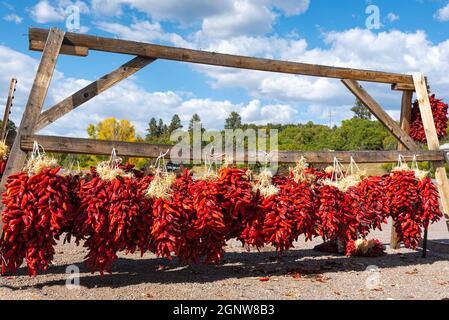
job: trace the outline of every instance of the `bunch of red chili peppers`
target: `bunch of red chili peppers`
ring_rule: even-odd
[[[439,139],[445,138],[447,136],[448,112],[448,104],[444,103],[441,99],[436,99],[434,94],[429,97],[430,100],[431,108],[437,133]],[[418,100],[413,103],[410,132],[410,136],[417,142],[426,143],[427,141],[423,124],[420,112]]]
[[[429,178],[418,179],[413,171],[395,171],[382,177],[369,177],[343,191],[334,186],[323,183],[322,179],[329,177],[329,172],[307,169],[317,178],[299,182],[291,177],[273,177],[271,182],[278,190],[276,194],[263,196],[252,188],[252,181],[246,169],[223,168],[214,179],[196,180],[187,170],[172,183],[168,197],[154,199],[147,196],[147,191],[154,177],[125,165],[124,170],[133,176],[118,176],[110,181],[101,179],[93,167],[90,174],[62,176],[58,174],[59,169],[44,169],[41,173],[31,176],[21,173],[9,177],[6,191],[2,198],[5,208],[2,215],[4,226],[0,249],[2,273],[15,272],[25,258],[31,275],[47,268],[53,257],[55,241],[64,232],[68,240],[74,236],[77,242],[83,240],[87,250],[86,263],[92,271],[109,272],[118,252],[152,252],[159,256],[170,258],[175,255],[184,263],[219,263],[223,256],[226,241],[236,237],[245,245],[261,248],[265,245],[272,245],[281,252],[290,249],[301,235],[310,240],[317,237],[349,244],[347,250],[351,251],[351,243],[385,223],[388,217],[392,217],[401,240],[407,247],[416,248],[421,238],[421,230],[442,217],[436,188]]]

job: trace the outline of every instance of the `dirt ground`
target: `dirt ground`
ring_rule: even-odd
[[[299,241],[295,250],[288,252],[282,257],[270,248],[266,248],[260,253],[256,251],[248,252],[237,242],[229,242],[226,255],[223,264],[218,266],[181,266],[174,262],[148,255],[141,258],[137,255],[128,256],[120,255],[120,259],[115,263],[113,274],[103,276],[90,274],[83,264],[84,248],[71,245],[58,245],[54,265],[44,274],[31,278],[26,273],[26,268],[22,268],[17,276],[1,278],[0,299],[207,299],[403,299],[449,299],[449,254],[432,253],[425,259],[421,258],[421,252],[403,249],[396,251],[387,250],[389,255],[379,258],[349,258],[342,256],[330,256],[313,251],[313,246],[321,241],[309,242]],[[70,279],[70,269],[74,265],[80,268],[80,285],[74,289],[65,285],[74,283]]]

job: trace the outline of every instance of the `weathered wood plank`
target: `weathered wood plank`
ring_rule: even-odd
[[[414,92],[415,90],[415,88],[413,84],[396,83],[398,84],[393,84],[391,85],[391,89],[397,91],[410,91]]]
[[[354,80],[345,79],[341,81],[373,114],[391,133],[395,138],[409,150],[417,150],[418,146],[409,135],[409,134],[402,129],[387,113],[359,84],[358,82]]]
[[[117,154],[123,156],[149,158],[155,158],[159,156],[161,152],[165,152],[174,146],[168,145],[154,145],[143,143],[107,141],[77,138],[48,136],[40,135],[31,135],[27,136],[22,136],[21,143],[22,150],[27,151],[32,150],[35,141],[42,145],[47,152],[60,153],[110,155],[112,148],[116,148]],[[311,163],[320,163],[329,164],[333,162],[335,156],[344,163],[349,163],[352,156],[358,163],[378,163],[397,162],[399,153],[411,159],[416,154],[418,161],[440,161],[444,159],[444,155],[442,151],[418,151],[414,152],[408,151],[401,152],[397,151],[380,151],[372,152],[368,151],[346,152],[336,151],[338,152],[328,151],[317,152],[315,151],[280,151],[271,153],[274,158],[277,156],[280,163],[295,163],[303,156]],[[193,160],[192,158],[181,159],[185,161]]]
[[[402,129],[407,133],[409,133],[411,124],[411,117],[412,103],[413,91],[404,91],[402,96],[401,109],[400,124]],[[390,244],[390,248],[395,249],[399,249],[400,247],[399,237],[396,231],[394,223],[392,223],[391,238]],[[398,144],[398,150],[402,152],[406,150],[402,144]]]
[[[66,45],[62,45],[60,52],[60,54],[85,57],[88,56],[89,52],[88,48],[79,46]],[[43,51],[45,45],[45,41],[30,40],[29,45],[29,50],[36,51]]]
[[[12,105],[13,105],[13,101],[14,97],[15,87],[17,83],[17,80],[13,78],[10,82],[10,86],[7,100],[5,108],[4,115],[2,123],[2,127],[0,133],[0,137],[1,141],[5,140],[7,132],[8,123]]]
[[[59,102],[41,114],[34,130],[37,131],[45,127],[86,102],[123,80],[129,77],[149,64],[156,60],[155,59],[139,57],[136,57],[126,63],[110,73],[89,84],[72,95]]]
[[[436,129],[433,116],[428,92],[425,79],[421,72],[413,75],[420,111],[428,144],[429,150],[439,150],[440,146]],[[444,161],[434,161],[435,171],[435,177],[440,195],[440,199],[445,216],[448,229],[449,231],[449,180],[446,171]]]
[[[56,28],[52,28],[49,33],[43,53],[30,93],[14,143],[12,147],[5,171],[0,184],[0,193],[4,192],[4,187],[8,176],[23,169],[26,158],[26,153],[20,147],[20,141],[22,135],[32,134],[43,106],[54,71],[64,37],[64,31]],[[0,227],[3,225],[0,220]]]
[[[326,66],[258,58],[225,54],[150,44],[146,43],[109,38],[100,37],[89,35],[73,33],[66,33],[64,41],[64,44],[68,45],[86,47],[93,50],[135,55],[148,57],[227,67],[293,74],[334,78],[343,79],[351,79],[363,81],[386,83],[394,83],[413,84],[412,77],[407,75],[393,73]],[[29,40],[43,41],[48,33],[48,29],[29,28]]]

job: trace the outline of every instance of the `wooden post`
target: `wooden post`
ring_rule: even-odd
[[[0,138],[2,141],[5,140],[6,136],[9,119],[9,117],[14,97],[15,88],[17,81],[15,78],[11,79],[9,92],[5,108],[1,131],[0,132]]]
[[[412,103],[413,91],[403,91],[401,107],[401,111],[400,122],[401,127],[405,132],[409,133],[411,124],[411,116],[412,106],[411,108]],[[392,222],[391,238],[390,245],[390,249],[400,249],[400,244],[397,233],[395,227],[393,220]],[[406,151],[406,148],[402,144],[398,144],[398,151]]]
[[[64,37],[65,32],[56,28],[51,28],[42,56],[35,79],[32,86],[27,104],[12,148],[0,186],[0,192],[3,192],[8,176],[23,169],[26,158],[26,152],[22,151],[20,147],[21,136],[26,135],[33,134],[37,122],[43,106],[56,64]],[[0,228],[2,224],[0,221]]]
[[[440,150],[440,145],[431,108],[430,101],[425,79],[421,72],[413,75],[414,82],[420,110],[429,149],[430,150]],[[446,220],[447,227],[449,231],[449,182],[446,171],[444,161],[434,161],[435,173],[435,178],[437,182],[441,203]]]

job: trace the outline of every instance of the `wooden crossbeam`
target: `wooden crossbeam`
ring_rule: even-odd
[[[418,148],[417,144],[413,140],[408,133],[403,130],[388,114],[362,87],[356,80],[345,79],[341,81],[372,113],[391,133],[397,140],[409,150],[417,150]]]
[[[62,45],[60,52],[60,54],[85,57],[88,56],[89,52],[88,48],[84,47],[68,45]],[[33,51],[43,51],[43,50],[45,46],[45,41],[43,41],[31,40],[29,44],[29,49]]]
[[[64,36],[64,31],[56,28],[52,28],[49,33],[42,56],[30,93],[20,125],[13,145],[7,163],[1,182],[0,189],[0,193],[4,192],[4,187],[8,177],[13,174],[22,170],[26,159],[26,153],[20,147],[21,136],[24,135],[32,134],[42,109],[55,68]],[[3,225],[0,220],[0,227]]]
[[[439,150],[440,146],[432,111],[428,92],[425,79],[423,75],[419,73],[413,75],[420,112],[422,119],[429,149],[430,150]],[[433,163],[435,170],[435,177],[439,191],[441,204],[445,215],[447,227],[449,231],[449,179],[448,179],[444,161],[437,161]]]
[[[35,129],[37,131],[42,129],[76,108],[80,106],[111,87],[134,74],[154,61],[156,59],[140,57],[136,57],[115,70],[107,74],[78,91],[72,95],[59,102],[42,113],[40,116]]]
[[[22,136],[20,147],[23,151],[31,151],[36,140],[47,152],[58,153],[89,154],[110,155],[112,148],[116,149],[118,155],[130,157],[151,158],[155,158],[159,156],[161,152],[165,152],[173,147],[172,145],[153,145],[145,143],[110,141],[76,138],[39,135]],[[280,163],[294,163],[304,156],[310,163],[325,164],[331,164],[336,156],[342,163],[349,163],[352,156],[359,163],[394,163],[398,161],[399,154],[411,159],[416,155],[418,161],[440,161],[444,160],[444,155],[442,151],[418,151],[414,152],[408,151],[378,151],[374,152],[366,151],[353,152],[339,151],[325,151],[321,152],[311,151],[280,151],[272,153],[273,158],[277,156]],[[191,157],[182,159],[185,161],[196,160],[201,160]]]
[[[394,84],[407,84],[412,85],[413,81],[410,75],[346,68],[292,62],[233,55],[174,47],[157,45],[139,42],[94,36],[90,35],[73,33],[66,33],[64,43],[66,45],[85,47],[91,50],[136,55],[146,57],[188,62],[227,67],[293,74],[324,77],[342,79],[350,79],[364,81]],[[29,28],[29,41],[44,41],[48,33],[48,29],[33,28]]]

